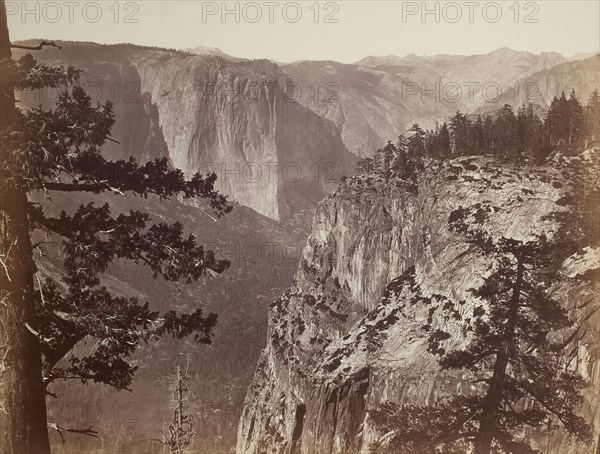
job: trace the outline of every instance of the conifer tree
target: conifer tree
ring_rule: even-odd
[[[470,123],[466,115],[458,111],[450,120],[450,124],[449,126],[451,135],[452,147],[452,155],[457,156],[462,156],[468,154],[469,150],[469,135]]]
[[[532,104],[523,105],[518,109],[517,116],[518,144],[518,152],[520,155],[538,159],[542,157],[543,147],[543,124],[539,118],[534,112]]]
[[[560,424],[570,433],[586,441],[589,436],[589,426],[573,410],[581,401],[580,390],[586,385],[577,372],[566,369],[562,359],[562,347],[551,341],[549,335],[554,331],[572,326],[572,322],[558,302],[547,294],[548,281],[542,270],[536,269],[552,249],[544,240],[525,242],[504,238],[495,243],[488,241],[485,247],[489,252],[500,255],[497,265],[481,287],[475,290],[474,295],[486,303],[475,319],[473,338],[467,347],[450,352],[442,358],[441,365],[448,369],[466,369],[478,374],[482,371],[486,390],[482,396],[472,399],[465,408],[477,422],[477,430],[472,436],[475,454],[490,454],[493,445],[508,451],[530,453],[537,452],[522,441],[515,439],[513,431],[527,427],[545,430],[552,421]]]
[[[584,114],[583,109],[577,97],[574,88],[570,94],[568,102],[568,142],[569,144],[577,142],[583,138],[585,125]]]
[[[150,304],[128,296],[114,294],[103,285],[101,275],[113,260],[122,259],[147,267],[154,275],[168,281],[193,281],[223,272],[229,264],[200,247],[193,235],[185,235],[181,224],[153,223],[146,212],[113,213],[109,204],[83,203],[73,212],[52,216],[46,212],[44,205],[31,203],[29,195],[62,192],[94,194],[129,194],[142,197],[204,199],[219,216],[231,210],[231,205],[214,188],[216,175],[185,177],[181,170],[171,169],[166,158],[139,164],[132,158],[110,162],[102,156],[102,146],[108,140],[114,117],[111,102],[96,106],[83,89],[75,84],[81,72],[75,68],[50,67],[39,63],[29,54],[15,62],[11,57],[5,6],[2,0],[0,39],[0,70],[3,93],[0,117],[0,169],[2,173],[0,192],[0,324],[0,428],[0,452],[8,454],[26,453],[45,454],[49,452],[45,398],[48,386],[56,380],[76,380],[104,383],[119,389],[128,389],[137,367],[126,360],[141,344],[168,334],[180,338],[191,336],[199,343],[210,343],[217,315],[203,313],[201,307],[186,315],[171,311],[161,314],[151,309]],[[32,238],[39,233],[60,241],[65,249],[62,278],[40,279],[34,262]],[[16,109],[13,90],[40,89],[45,87],[64,87],[53,108]],[[74,348],[85,338],[95,339],[97,347],[86,354]]]
[[[357,161],[356,165],[355,166],[355,171],[359,174],[363,174],[367,175],[372,173],[374,171],[375,167],[375,163],[373,158],[369,157],[365,157]]]
[[[450,150],[450,135],[447,124],[445,121],[440,128],[438,139],[438,155],[445,157],[449,156]]]
[[[518,136],[517,119],[511,106],[506,104],[498,111],[498,115],[494,123],[494,141],[497,153],[503,158],[516,160],[518,157]]]
[[[424,130],[415,122],[408,131],[412,134],[408,139],[408,153],[410,158],[419,157],[423,157],[425,154],[425,144],[426,134]]]
[[[496,147],[494,139],[494,123],[491,116],[487,115],[483,123],[483,137],[484,149],[486,150],[486,154],[490,153],[492,154],[496,154]]]
[[[484,132],[483,121],[481,115],[478,115],[477,120],[473,124],[471,128],[470,141],[470,154],[485,154],[484,143]]]
[[[528,454],[542,454],[517,434],[528,428],[548,433],[560,427],[585,442],[589,441],[590,427],[574,410],[582,400],[580,391],[586,384],[577,371],[568,368],[563,356],[564,345],[554,333],[574,327],[574,323],[559,302],[547,291],[556,278],[557,246],[542,236],[527,242],[503,237],[495,241],[483,228],[472,229],[466,222],[485,207],[478,206],[454,211],[448,219],[451,229],[465,235],[474,248],[490,258],[490,272],[480,287],[471,291],[482,303],[474,308],[473,317],[465,332],[466,344],[448,352],[442,350],[439,362],[443,369],[458,370],[471,375],[473,383],[478,383],[478,390],[470,395],[461,395],[426,406],[410,405],[399,407],[390,403],[373,412],[374,422],[383,432],[392,434],[385,445],[374,443],[374,452],[401,452],[407,454],[430,452],[463,453],[472,446],[474,454],[510,452]]]
[[[545,127],[549,136],[550,145],[560,145],[564,143],[568,140],[569,132],[569,106],[564,92],[561,92],[560,98],[555,96],[551,102],[545,121]]]
[[[585,123],[585,133],[587,138],[591,141],[597,141],[600,137],[600,97],[598,88],[591,93],[584,111]]]
[[[395,157],[392,163],[392,172],[400,176],[406,171],[408,163],[408,141],[403,134],[400,134],[395,145]]]

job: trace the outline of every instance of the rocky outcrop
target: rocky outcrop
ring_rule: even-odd
[[[303,209],[311,208],[352,169],[355,159],[346,149],[334,124],[301,105],[287,94],[287,78],[276,65],[265,60],[255,61],[225,58],[221,53],[208,49],[195,53],[125,45],[103,46],[90,43],[62,43],[63,50],[47,49],[36,55],[37,60],[50,64],[71,64],[85,70],[82,82],[93,99],[103,102],[109,99],[114,105],[116,122],[113,135],[119,143],[106,144],[108,156],[122,158],[130,155],[142,160],[164,156],[187,174],[216,172],[218,189],[236,201],[272,219],[284,219]],[[38,100],[49,105],[54,96],[39,96],[27,100],[34,105]]]
[[[374,176],[356,176],[346,181],[320,204],[293,286],[271,306],[267,342],[248,392],[238,432],[237,453],[368,453],[370,444],[382,437],[368,414],[383,402],[426,404],[451,394],[473,390],[471,382],[457,372],[441,372],[436,356],[431,353],[431,340],[439,328],[450,334],[449,339],[432,339],[445,348],[465,343],[464,326],[472,317],[477,302],[468,290],[480,286],[489,260],[472,250],[461,235],[449,229],[449,214],[462,207],[491,207],[487,216],[471,219],[473,224],[484,222],[490,234],[524,240],[542,232],[552,238],[558,227],[548,214],[565,210],[565,195],[572,190],[569,181],[573,176],[556,162],[545,167],[518,169],[495,162],[490,158],[480,157],[431,164],[420,176],[417,189],[399,180],[388,186]],[[597,298],[584,305],[598,289],[576,277],[599,267],[600,250],[588,249],[566,260],[562,270],[563,281],[553,290],[582,325],[581,337],[574,337],[565,355],[590,383],[580,412],[594,424],[594,440],[598,439],[600,420],[596,391],[600,385],[597,332],[600,327]],[[549,436],[527,434],[544,453],[595,453],[596,443],[581,446],[558,431]],[[582,165],[590,165],[592,153],[587,154]]]

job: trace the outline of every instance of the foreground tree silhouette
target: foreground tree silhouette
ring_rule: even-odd
[[[468,347],[448,353],[441,359],[441,366],[450,369],[466,369],[475,372],[484,371],[489,375],[481,380],[488,386],[483,397],[471,401],[464,407],[479,424],[474,439],[474,454],[487,454],[492,452],[492,445],[500,447],[507,451],[530,453],[536,452],[526,444],[513,438],[513,431],[527,426],[540,429],[548,425],[554,418],[562,424],[568,432],[584,440],[589,436],[589,428],[582,418],[574,414],[574,408],[581,400],[579,392],[585,383],[576,371],[566,370],[562,357],[562,345],[551,341],[550,334],[560,329],[571,327],[573,323],[558,302],[547,295],[550,282],[541,263],[546,263],[553,249],[544,239],[525,243],[510,239],[503,238],[495,243],[488,241],[486,247],[493,253],[500,255],[497,265],[481,287],[472,292],[487,304],[485,308],[479,308],[474,325],[474,335]]]
[[[506,238],[494,241],[481,232],[470,232],[466,220],[470,213],[468,209],[459,209],[451,217],[451,227],[462,233],[468,233],[477,248],[495,258],[489,277],[473,293],[485,303],[475,309],[471,326],[472,334],[466,347],[442,354],[440,361],[442,368],[469,371],[475,378],[473,382],[483,384],[479,394],[458,397],[430,406],[385,406],[374,413],[375,423],[386,432],[394,431],[393,439],[386,447],[374,444],[374,452],[383,452],[390,447],[401,453],[442,452],[451,453],[465,452],[471,443],[475,454],[510,452],[528,454],[540,454],[526,442],[515,438],[515,433],[527,427],[549,432],[555,424],[560,424],[571,434],[584,441],[590,438],[590,426],[573,411],[581,401],[580,391],[586,384],[578,373],[566,368],[562,352],[568,341],[560,342],[554,334],[573,325],[561,305],[549,296],[547,290],[551,284],[553,272],[543,264],[553,263],[556,245],[549,244],[543,236],[536,241],[524,242]]]
[[[216,314],[204,316],[200,308],[189,314],[179,314],[172,311],[162,314],[151,310],[148,303],[113,293],[103,286],[99,277],[114,259],[124,259],[147,266],[155,276],[170,281],[194,281],[205,275],[223,272],[229,264],[197,245],[193,235],[185,236],[181,224],[151,224],[147,213],[135,211],[113,215],[108,204],[97,206],[93,203],[82,205],[73,213],[62,212],[58,217],[49,216],[40,204],[33,204],[27,196],[61,191],[97,194],[106,192],[158,197],[205,198],[219,216],[231,210],[227,200],[214,189],[216,175],[185,177],[181,171],[170,169],[165,159],[138,165],[133,158],[112,162],[104,159],[100,152],[114,122],[111,103],[95,107],[82,88],[72,85],[81,72],[72,68],[54,68],[39,64],[28,54],[15,63],[11,56],[4,0],[1,4],[0,56],[2,91],[0,126],[2,184],[0,190],[0,432],[0,451],[4,454],[28,453],[43,454],[49,452],[45,398],[48,385],[59,379],[90,380],[123,389],[130,385],[136,368],[127,362],[127,358],[144,342],[169,334],[178,337],[193,336],[198,343],[210,343]],[[34,263],[32,237],[41,234],[62,241],[64,248],[64,273],[61,280],[41,279]],[[36,108],[25,112],[15,107],[14,90],[66,86],[52,109]],[[84,356],[75,353],[74,347],[86,337],[96,340],[96,349]]]

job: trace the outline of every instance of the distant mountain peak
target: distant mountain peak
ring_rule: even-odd
[[[499,48],[491,52],[492,53],[513,54],[520,53],[520,51],[517,51],[505,46],[500,48]]]
[[[243,60],[243,59],[229,55],[224,52],[220,49],[215,47],[202,46],[198,46],[193,48],[184,49],[185,51],[202,56],[218,56],[229,60],[238,61]]]

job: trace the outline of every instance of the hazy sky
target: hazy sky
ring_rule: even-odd
[[[11,39],[45,38],[106,43],[131,43],[173,48],[187,48],[199,46],[216,47],[231,55],[249,58],[268,58],[286,62],[309,59],[353,62],[367,55],[446,54],[468,54],[485,53],[500,47],[533,52],[555,51],[567,56],[580,52],[594,52],[600,49],[600,0],[502,1],[413,2],[395,1],[308,1],[206,2],[197,0],[87,1],[7,1]]]

